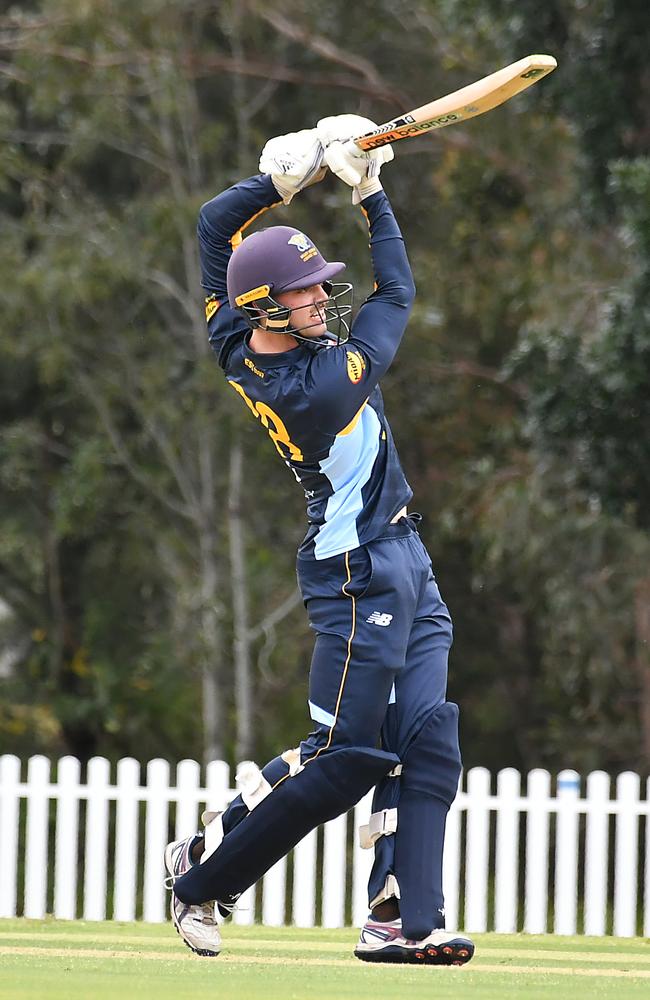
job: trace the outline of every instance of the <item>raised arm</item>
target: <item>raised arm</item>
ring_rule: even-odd
[[[274,205],[281,204],[282,200],[269,175],[258,175],[242,181],[223,192],[204,204],[200,210],[197,230],[203,287],[206,291],[205,305],[208,328],[209,342],[219,359],[219,363],[225,368],[231,350],[247,332],[248,326],[240,311],[232,309],[228,302],[226,278],[228,263],[234,248],[242,238],[242,231],[260,215]]]
[[[225,367],[231,349],[246,333],[248,326],[240,311],[230,308],[227,293],[227,267],[234,248],[241,242],[243,231],[270,208],[283,203],[288,205],[295,194],[304,187],[322,178],[325,171],[321,168],[323,149],[315,131],[311,129],[271,139],[263,149],[260,160],[261,174],[239,182],[203,205],[200,210],[197,228],[203,287],[207,291],[206,310],[210,344],[218,355],[220,363]]]
[[[393,360],[405,330],[415,296],[415,287],[403,239],[391,206],[379,180],[378,170],[358,181],[363,164],[354,153],[351,164],[346,165],[342,142],[333,140],[325,152],[326,161],[332,145],[336,147],[332,159],[339,175],[354,188],[353,203],[359,202],[369,225],[371,255],[376,289],[362,306],[352,326],[349,339],[345,345],[319,353],[312,365],[310,386],[321,426],[330,430],[344,428],[368,397]],[[357,116],[339,116],[339,118],[354,118],[358,122]]]

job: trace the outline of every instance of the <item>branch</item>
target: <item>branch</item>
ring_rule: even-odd
[[[190,506],[180,504],[171,497],[162,493],[158,485],[151,482],[149,478],[142,473],[137,463],[132,456],[112,421],[108,407],[98,394],[94,385],[85,373],[80,372],[79,376],[82,387],[87,397],[94,407],[119,459],[135,481],[171,511],[191,521],[195,521]]]
[[[373,95],[381,94],[400,104],[408,99],[405,94],[385,81],[370,61],[356,53],[345,50],[328,39],[289,19],[277,11],[267,9],[265,6],[255,4],[254,8],[257,15],[269,24],[280,34],[307,47],[327,60],[343,66],[364,78]]]
[[[518,381],[511,381],[497,369],[487,367],[468,360],[459,360],[449,363],[433,363],[426,368],[428,372],[443,376],[453,375],[463,377],[479,378],[498,385],[507,390],[520,399],[526,399],[529,394],[524,384]]]
[[[150,280],[165,290],[171,298],[175,299],[181,306],[191,322],[195,322],[197,309],[194,299],[190,297],[185,289],[180,285],[169,275],[164,272],[157,270],[152,270],[147,274]]]
[[[251,642],[254,641],[263,635],[267,635],[286,617],[301,603],[302,598],[299,590],[296,588],[288,597],[262,620],[256,627],[249,630],[248,637]]]

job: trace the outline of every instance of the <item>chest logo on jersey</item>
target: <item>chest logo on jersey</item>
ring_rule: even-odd
[[[347,350],[347,371],[350,381],[354,384],[360,383],[366,368],[365,360],[359,352],[355,351]]]
[[[244,358],[244,364],[257,376],[262,379],[265,377],[264,372],[263,372],[255,366],[254,362],[248,358]]]

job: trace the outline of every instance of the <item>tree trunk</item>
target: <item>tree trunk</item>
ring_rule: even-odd
[[[211,525],[204,525],[200,536],[200,563],[202,655],[201,671],[202,693],[203,751],[204,762],[224,758],[223,710],[218,679],[219,669],[223,654],[219,617],[220,611],[217,599],[218,570],[215,549],[214,533]]]
[[[251,666],[250,661],[249,609],[246,573],[244,528],[241,511],[243,476],[243,465],[241,441],[237,435],[232,444],[230,454],[230,480],[228,504],[228,518],[233,619],[234,687],[236,715],[235,759],[239,761],[250,758],[253,750]]]
[[[636,663],[639,679],[639,716],[641,735],[641,748],[643,764],[646,769],[650,767],[650,578],[646,577],[638,581],[635,588]]]

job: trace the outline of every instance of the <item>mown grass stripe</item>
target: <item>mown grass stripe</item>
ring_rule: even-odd
[[[650,970],[625,970],[610,968],[590,969],[586,968],[499,964],[491,965],[478,962],[461,968],[444,968],[428,966],[406,965],[401,968],[411,971],[416,968],[425,968],[428,974],[463,974],[467,970],[484,973],[514,974],[519,975],[572,976],[635,979],[650,979]],[[144,951],[138,952],[84,948],[51,949],[27,946],[16,949],[0,945],[0,955],[59,958],[103,959],[202,962],[207,961],[190,953]],[[232,954],[224,954],[219,959],[220,963],[232,964],[272,966],[285,964],[297,966],[311,966],[345,968],[358,965],[355,959],[303,958],[294,958],[286,956],[247,956]]]
[[[575,951],[511,946],[501,948],[479,945],[473,967],[477,967],[484,958],[527,959],[542,961],[593,963],[637,964],[650,963],[650,947],[646,954],[639,952],[594,953]],[[236,937],[224,936],[224,952],[231,948],[259,951],[269,950],[349,954],[354,943],[353,939],[345,942],[259,940],[248,937]],[[0,940],[16,941],[19,948],[23,949],[23,941],[28,941],[33,945],[38,941],[46,945],[50,942],[71,941],[88,941],[100,946],[101,936],[90,932],[70,933],[48,930],[35,934],[0,931]],[[106,948],[137,946],[168,945],[171,953],[181,946],[177,936],[171,932],[163,936],[121,935],[106,942]]]

